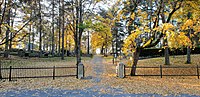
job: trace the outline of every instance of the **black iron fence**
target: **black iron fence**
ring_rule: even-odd
[[[159,65],[161,66],[153,67],[137,66],[135,67],[125,66],[125,76],[131,76],[130,73],[131,69],[134,68],[136,69],[136,75],[134,76],[160,76],[162,78],[164,76],[197,76],[198,80],[200,75],[199,72],[199,68],[200,68],[197,64],[197,66],[165,66]]]
[[[48,67],[11,67],[13,66],[7,67],[2,67],[1,65],[0,70],[0,79],[8,79],[10,81],[15,79],[30,78],[50,78],[55,79],[57,77],[76,77],[77,75],[77,66],[71,67],[54,67],[56,66]]]

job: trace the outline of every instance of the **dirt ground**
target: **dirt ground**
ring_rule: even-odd
[[[177,95],[184,94],[195,95],[200,96],[200,79],[197,79],[197,77],[165,77],[161,78],[157,76],[158,77],[128,77],[121,79],[116,77],[115,71],[116,67],[116,66],[112,64],[111,60],[104,59],[103,60],[101,56],[96,56],[92,59],[83,61],[83,63],[85,66],[85,79],[81,79],[81,80],[74,78],[76,77],[62,78],[57,78],[54,80],[50,79],[22,79],[15,81],[10,82],[6,80],[1,80],[0,83],[0,91],[6,91],[14,89],[31,89],[29,90],[40,89],[51,88],[62,89],[75,90],[79,89],[84,90],[90,88],[94,91],[98,91],[102,93],[116,93],[112,91],[119,89],[118,93],[135,94],[159,94],[164,96],[171,95]],[[162,58],[156,58],[154,59],[150,59],[140,60],[138,64],[139,65],[148,65],[148,67],[150,63],[152,66],[162,64]],[[180,57],[178,56],[170,61],[179,65],[183,62],[184,57]],[[193,61],[194,61],[192,65],[196,66],[199,62],[200,55],[196,55],[192,56]],[[63,62],[59,64],[65,64],[68,62]],[[156,64],[151,64],[152,63],[158,63]],[[185,65],[189,65],[187,64],[182,64]]]
[[[108,67],[106,67],[107,74],[105,80],[103,80],[113,87],[117,87],[121,88],[126,91],[124,92],[133,93],[148,93],[166,95],[174,94],[176,95],[181,94],[185,94],[200,95],[200,79],[197,78],[197,76],[185,76],[187,77],[179,76],[172,77],[168,76],[161,78],[159,77],[161,76],[154,77],[144,76],[146,77],[138,76],[134,77],[130,77],[130,76],[123,79],[116,78],[114,68],[115,70],[115,66],[111,65],[111,60],[104,64]],[[171,63],[169,67],[172,66],[192,66],[196,67],[200,62],[200,55],[193,55],[191,56],[192,60],[192,64],[184,64],[186,59],[186,56],[174,56],[170,57]],[[159,67],[160,65],[165,66],[163,65],[164,61],[164,58],[162,57],[158,58],[154,58],[139,60],[138,65],[139,66],[155,66]],[[194,69],[186,69],[183,73],[183,70],[177,69],[167,70],[165,71],[169,73],[168,74],[184,73],[187,74],[193,73],[194,75],[196,72],[196,68]],[[149,72],[150,74],[154,71],[157,71],[155,70],[147,70],[145,71],[148,75]],[[139,70],[135,73],[139,72],[144,72],[144,68],[143,71],[141,70]],[[127,61],[126,59],[126,61],[122,60],[126,65]],[[160,71],[158,70],[157,70],[158,72]]]

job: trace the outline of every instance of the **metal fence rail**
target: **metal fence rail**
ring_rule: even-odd
[[[31,78],[50,78],[55,79],[57,77],[70,77],[77,76],[76,70],[77,72],[77,66],[71,67],[54,67],[56,66],[50,67],[15,67],[9,66],[11,67],[5,67],[7,68],[2,67],[0,68],[1,76],[0,74],[2,80],[3,79],[9,79],[10,82],[13,79]]]
[[[149,67],[141,66],[132,67],[130,66],[125,66],[125,76],[131,76],[130,73],[126,71],[129,71],[126,69],[130,69],[134,68],[136,69],[138,74],[134,75],[135,76],[160,76],[162,78],[164,76],[197,76],[199,80],[200,77],[199,70],[200,67],[198,65],[196,66],[165,66],[159,65],[161,66],[153,67],[147,66]],[[145,72],[145,71],[149,71],[147,75]],[[128,75],[127,73],[128,73],[129,73]],[[140,69],[142,70],[139,70]]]

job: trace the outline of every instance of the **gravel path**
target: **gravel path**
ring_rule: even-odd
[[[102,74],[103,74],[105,66],[104,68],[104,66],[102,60],[103,60],[100,56],[96,56],[92,59],[91,64],[91,66],[93,70],[94,74],[92,75],[95,76],[92,80],[94,81],[92,82],[98,83],[103,79],[99,76]]]
[[[135,93],[128,93],[123,90],[125,89],[122,89],[123,86],[124,85],[119,82],[125,83],[129,83],[125,81],[128,79],[120,79],[110,74],[114,74],[113,67],[115,67],[104,63],[103,64],[104,60],[101,56],[94,56],[94,57],[90,62],[89,66],[91,69],[92,70],[87,73],[86,77],[81,84],[85,83],[85,86],[87,86],[87,84],[91,85],[85,88],[70,89],[66,89],[61,87],[55,87],[57,88],[52,87],[48,87],[39,89],[25,89],[13,88],[6,91],[0,92],[0,97],[45,97],[114,97],[133,97],[138,96],[147,97],[151,96],[158,97],[160,97],[164,95],[157,94],[151,93],[153,94]],[[184,96],[185,97],[197,97],[199,96],[185,94],[175,95],[171,94],[173,95],[166,95],[164,96],[171,97],[177,96],[180,97]],[[71,81],[76,81],[78,82],[80,80],[73,80]],[[129,87],[131,87],[130,84]]]

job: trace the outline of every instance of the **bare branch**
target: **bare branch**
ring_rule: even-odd
[[[183,1],[184,0],[180,0],[181,3],[177,6],[179,7],[176,7],[177,3],[177,1],[175,5],[175,6],[172,11],[171,13],[170,11],[167,21],[167,23],[169,23],[173,14],[179,9],[181,8]]]
[[[8,42],[17,36],[18,33],[22,30],[23,30],[23,28],[27,26],[32,20],[36,18],[37,15],[33,17],[26,22],[20,29],[16,31],[12,37],[6,41],[5,42],[5,38],[1,40],[0,45],[2,45]]]

